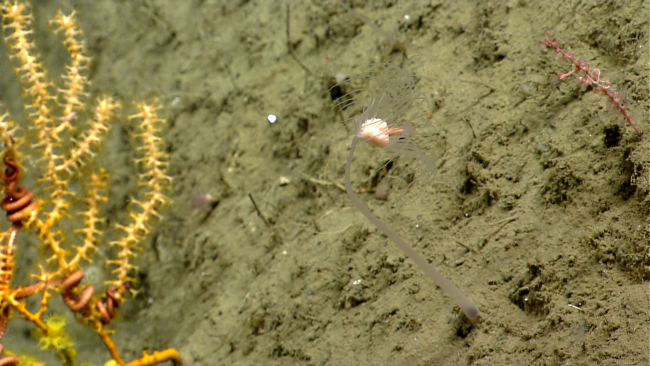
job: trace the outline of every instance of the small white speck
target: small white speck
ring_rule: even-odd
[[[409,19],[410,21],[410,14],[409,16],[408,14],[404,16],[404,20],[408,21]]]
[[[357,285],[361,284],[362,280],[360,279],[353,281],[353,285]]]
[[[271,114],[267,116],[267,119],[269,123],[274,124],[277,120],[277,116],[272,114]]]

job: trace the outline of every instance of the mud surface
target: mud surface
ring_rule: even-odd
[[[146,1],[37,1],[36,18],[51,18],[58,7],[75,7],[93,59],[90,71],[93,92],[112,93],[127,102],[156,96],[164,106],[170,127],[165,131],[174,181],[171,196],[174,202],[147,241],[139,260],[140,293],[123,308],[114,339],[126,360],[135,359],[144,350],[177,347],[186,365],[635,365],[648,363],[649,198],[648,97],[648,1],[384,1],[351,1],[353,8],[381,31],[345,10],[337,1],[294,1],[288,13],[286,1]],[[473,299],[481,310],[481,324],[471,328],[453,303],[405,255],[354,208],[341,186],[354,127],[341,122],[360,110],[337,111],[332,100],[338,90],[330,89],[338,72],[352,79],[368,72],[368,64],[391,61],[421,78],[419,86],[429,100],[423,149],[436,156],[437,176],[412,186],[394,179],[387,186],[388,201],[360,192],[360,199]],[[550,29],[572,50],[594,64],[615,89],[625,89],[642,136],[636,133],[619,115],[607,111],[607,100],[570,80],[557,82],[556,77],[572,69],[539,47]],[[127,127],[115,125],[102,157],[113,167],[109,212],[113,221],[123,220],[127,197],[133,190]],[[385,157],[362,145],[355,157],[351,184],[361,192],[380,185]],[[103,365],[109,356],[91,329],[73,328],[81,359]],[[3,342],[14,350],[33,345],[25,322],[13,320]],[[57,50],[45,44],[43,57],[56,68]],[[208,194],[216,201],[193,208],[197,196]],[[396,159],[390,168],[407,172],[406,160]],[[278,116],[274,125],[267,121],[269,113]],[[287,41],[287,14],[290,21],[290,37]]]

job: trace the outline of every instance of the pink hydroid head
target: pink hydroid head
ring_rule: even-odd
[[[398,66],[388,63],[371,65],[372,71],[361,77],[353,78],[349,82],[366,83],[364,87],[355,90],[349,94],[350,98],[343,98],[337,106],[341,109],[363,108],[358,114],[350,118],[346,122],[355,123],[356,127],[355,137],[383,150],[392,152],[392,158],[402,155],[423,163],[424,169],[420,169],[420,178],[431,178],[435,168],[434,160],[417,145],[422,142],[427,143],[421,130],[425,127],[426,115],[428,108],[427,97],[420,91],[418,83],[420,79]]]
[[[386,148],[390,141],[390,135],[398,134],[404,132],[404,129],[397,127],[389,127],[386,121],[374,117],[373,119],[367,120],[360,125],[357,131],[357,137],[361,139],[369,142],[375,146],[381,148]]]
[[[368,88],[358,90],[365,92],[366,97],[355,97],[355,102],[364,107],[363,111],[355,117],[356,121],[357,137],[364,138],[376,146],[384,148],[391,144],[398,143],[402,144],[410,142],[412,136],[420,119],[424,116],[427,103],[425,95],[419,90],[418,85],[419,80],[410,73],[399,67],[389,63],[374,65],[375,69],[365,76],[369,82]],[[376,127],[376,137],[373,141],[367,139],[374,136],[368,134],[373,127]],[[400,133],[391,140],[388,135],[394,135]],[[380,146],[374,143],[384,141]]]

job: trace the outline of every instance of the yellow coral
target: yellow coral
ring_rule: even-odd
[[[74,345],[73,340],[65,330],[66,325],[66,321],[64,317],[60,315],[55,314],[48,317],[45,322],[49,330],[46,335],[39,327],[33,331],[33,337],[38,340],[38,345],[41,350],[60,350],[71,349]]]
[[[160,118],[155,104],[138,104],[137,113],[129,117],[140,129],[135,137],[139,144],[136,163],[144,172],[137,177],[140,190],[129,207],[129,219],[113,242],[117,253],[109,262],[114,277],[103,294],[96,293],[93,287],[82,282],[84,266],[92,263],[92,256],[106,240],[102,235],[103,221],[101,203],[105,201],[106,175],[95,158],[112,122],[120,117],[121,104],[109,96],[90,97],[88,74],[89,59],[81,31],[76,22],[74,14],[65,15],[61,12],[50,22],[52,31],[58,35],[70,58],[60,83],[50,78],[35,41],[33,14],[26,0],[0,0],[0,29],[22,92],[25,119],[31,133],[16,137],[14,124],[9,114],[0,114],[0,171],[5,174],[0,181],[0,200],[12,204],[9,229],[0,233],[0,310],[0,338],[14,312],[39,327],[33,334],[42,350],[52,350],[68,365],[73,365],[76,353],[72,339],[66,332],[66,319],[56,315],[43,320],[52,297],[61,293],[66,305],[100,336],[117,365],[126,366],[111,338],[112,330],[106,328],[115,314],[113,309],[126,301],[134,279],[136,256],[163,204],[169,201],[165,193],[171,178],[167,176],[167,160],[161,136],[165,121]],[[38,239],[44,260],[38,264],[38,273],[30,273],[38,282],[22,287],[11,286],[17,268],[15,256],[24,239],[18,237],[18,232],[32,232]],[[25,169],[20,157],[34,162],[41,190],[36,193],[19,184]],[[168,360],[180,361],[177,350],[170,349],[138,358],[131,365],[150,366]],[[34,312],[27,302],[29,296],[40,296],[40,308]]]
[[[51,332],[59,332],[63,331],[67,324],[66,320],[64,319],[66,318],[61,315],[57,314],[51,314],[46,320],[46,324],[49,328]]]
[[[23,353],[19,356],[20,360],[20,366],[46,366],[45,362],[40,361],[35,357],[31,355],[28,355]],[[17,356],[15,353],[11,352],[5,351],[5,355],[8,356]]]

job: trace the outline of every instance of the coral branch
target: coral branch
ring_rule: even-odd
[[[600,80],[600,69],[595,69],[590,72],[591,63],[580,59],[576,60],[574,52],[567,53],[559,46],[561,42],[558,38],[554,37],[553,32],[549,32],[541,45],[542,49],[552,48],[556,55],[561,55],[562,59],[567,60],[573,64],[575,68],[564,74],[559,75],[559,80],[563,80],[574,74],[578,76],[577,80],[581,84],[583,89],[590,88],[596,93],[607,97],[614,110],[617,110],[625,119],[639,134],[641,133],[630,114],[627,110],[627,106],[623,103],[620,94],[616,91],[610,89],[610,82]]]
[[[139,177],[139,185],[147,188],[142,201],[133,201],[130,214],[132,221],[130,225],[120,227],[124,232],[123,237],[111,244],[120,247],[117,260],[111,261],[116,267],[114,271],[118,280],[110,282],[111,285],[120,286],[125,283],[134,281],[129,274],[134,267],[131,263],[133,257],[139,250],[138,246],[143,237],[149,232],[149,225],[153,217],[157,215],[158,208],[169,201],[163,192],[172,179],[166,173],[166,155],[162,149],[162,141],[159,135],[163,121],[158,118],[156,105],[141,104],[137,107],[140,112],[129,118],[137,120],[141,130],[135,137],[143,142],[140,148],[142,157],[137,161],[143,165],[144,172]]]
[[[74,20],[74,12],[68,16],[59,11],[58,15],[49,23],[55,27],[54,32],[62,34],[64,38],[62,42],[71,57],[71,62],[68,66],[66,75],[64,75],[64,86],[58,91],[63,99],[63,111],[60,117],[60,123],[57,127],[56,134],[60,134],[65,130],[72,128],[71,119],[73,119],[77,112],[83,105],[84,88],[88,83],[85,75],[87,71],[88,58],[85,54],[85,48],[83,42],[79,40],[81,33]]]
[[[87,57],[82,34],[75,21],[74,14],[66,15],[60,12],[50,23],[54,33],[59,34],[70,57],[61,87],[48,77],[34,41],[32,25],[34,20],[29,7],[19,1],[4,1],[0,6],[5,42],[10,50],[12,64],[23,92],[27,122],[34,133],[17,140],[10,115],[0,115],[0,186],[3,196],[0,207],[7,212],[8,230],[0,233],[0,340],[13,313],[37,326],[41,349],[52,349],[68,364],[73,364],[76,353],[71,339],[61,340],[65,323],[47,315],[50,297],[60,293],[65,304],[85,324],[91,326],[104,343],[116,364],[126,366],[111,338],[113,331],[106,328],[114,318],[116,310],[128,297],[140,244],[149,232],[154,217],[158,217],[161,206],[169,201],[164,192],[170,184],[161,133],[165,123],[156,104],[138,104],[136,113],[129,119],[138,122],[141,131],[135,136],[139,145],[137,162],[143,172],[138,177],[140,193],[129,208],[130,223],[123,227],[122,235],[113,244],[119,248],[112,259],[103,259],[114,266],[115,279],[108,281],[107,290],[97,295],[94,287],[83,282],[85,265],[92,263],[94,254],[104,239],[102,229],[106,173],[95,160],[120,104],[108,95],[88,101]],[[28,274],[37,282],[17,289],[12,283],[16,272],[21,270],[15,260],[16,252],[22,244],[17,235],[22,232],[36,234],[46,258],[38,264],[38,272]],[[42,190],[34,192],[21,185],[23,155],[35,162]],[[128,365],[151,366],[167,360],[180,361],[177,350],[168,350],[146,354]],[[15,365],[20,361],[15,357],[1,357],[0,365]],[[40,308],[33,301],[28,308],[27,299],[32,296],[40,296]],[[29,142],[32,134],[37,140]]]

